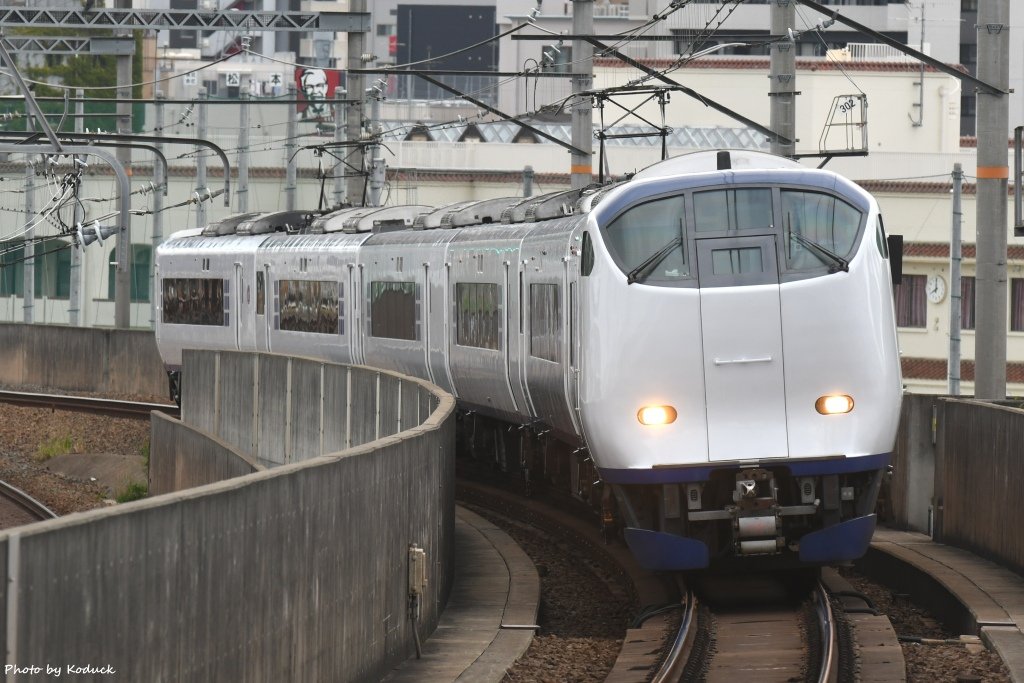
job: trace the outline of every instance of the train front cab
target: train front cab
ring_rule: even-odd
[[[845,180],[798,172],[709,174],[692,180],[688,189],[664,180],[629,189],[606,201],[592,225],[595,263],[583,266],[585,329],[613,330],[617,327],[647,331],[614,344],[587,345],[588,359],[602,369],[601,378],[587,372],[583,396],[585,428],[605,482],[614,488],[630,548],[643,564],[653,569],[691,569],[755,558],[761,566],[816,563],[851,559],[864,553],[876,523],[873,510],[899,418],[900,381],[885,238],[873,199]],[[823,402],[856,396],[856,411],[823,409]],[[642,416],[649,406],[670,417],[662,424],[646,425]]]

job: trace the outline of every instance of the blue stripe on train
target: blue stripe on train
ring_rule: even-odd
[[[665,484],[704,481],[709,480],[714,470],[739,470],[739,462],[731,462],[711,465],[648,468],[650,469],[622,469],[598,468],[603,482],[614,484]],[[759,461],[756,466],[768,468],[782,467],[788,469],[792,476],[814,476],[872,471],[887,467],[891,458],[891,452],[867,456],[828,458],[808,460],[771,459]]]

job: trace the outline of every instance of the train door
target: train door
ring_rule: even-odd
[[[564,259],[567,238],[566,233],[556,233],[548,236],[528,237],[523,242],[521,259],[529,264],[522,271],[521,303],[524,328],[523,351],[527,391],[535,416],[564,435],[576,434],[575,416],[571,412],[566,377],[569,362],[568,325],[569,296]]]
[[[246,292],[243,265],[239,260],[233,263],[234,280],[232,284],[235,294],[233,319],[230,322],[234,330],[234,350],[241,350],[241,344],[242,328],[245,323],[246,315]]]
[[[271,284],[269,264],[263,263],[257,257],[254,287],[255,291],[254,302],[254,332],[256,349],[261,352],[270,352],[270,338],[269,329],[273,318],[272,313],[268,313],[268,300],[273,301],[269,294],[269,288]]]
[[[697,239],[697,260],[700,295],[709,455],[711,461],[771,458],[788,456],[779,280],[775,240],[772,236]]]
[[[366,332],[362,323],[362,304],[365,298],[361,282],[361,277],[363,265],[359,264],[349,264],[348,273],[348,288],[351,311],[351,325],[349,326],[351,357],[351,363],[358,365],[363,363],[363,339]]]

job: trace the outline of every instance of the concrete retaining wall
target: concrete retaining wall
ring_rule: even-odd
[[[1024,410],[986,402],[937,396],[907,395],[894,460],[894,475],[891,484],[891,523],[898,527],[932,534],[935,540],[966,548],[1020,572],[1024,571],[1024,510],[1019,503],[1024,497],[1024,479],[1018,475],[1024,462],[1021,446],[1024,441]]]
[[[0,323],[0,383],[15,386],[27,385],[68,391],[92,391],[109,394],[124,394],[164,398],[168,396],[167,378],[151,331],[87,328],[9,323]]]
[[[434,406],[417,425],[349,450],[174,493],[0,533],[0,564],[6,620],[0,619],[10,664],[21,666],[74,665],[112,666],[117,676],[95,675],[94,680],[157,681],[373,681],[413,652],[413,627],[408,618],[408,545],[415,543],[426,550],[430,571],[418,629],[421,639],[433,631],[450,590],[454,537],[454,399],[419,380],[374,371],[245,354],[206,354],[185,359],[199,367],[221,366],[213,388],[252,408],[245,367],[291,368],[296,382],[317,376],[359,382],[368,387],[395,385],[412,404]],[[227,458],[234,448],[212,436],[169,418],[156,418],[153,431],[182,451],[193,448]],[[376,400],[352,403],[351,423],[381,424]],[[221,410],[216,418],[223,434],[239,434],[252,415]],[[185,385],[186,415],[208,417],[194,383]],[[260,392],[261,402],[284,387]],[[229,407],[216,396],[210,406]]]
[[[151,417],[151,427],[149,471],[149,492],[151,496],[178,491],[253,473],[265,469],[251,460],[248,455],[230,446],[214,436],[186,425],[162,413],[152,412]]]
[[[186,350],[183,355],[182,386],[182,422],[220,439],[265,467],[279,466],[338,451],[397,433],[409,426],[419,424],[437,406],[437,398],[431,391],[402,377],[371,368],[331,364],[315,360],[234,352],[203,352]]]

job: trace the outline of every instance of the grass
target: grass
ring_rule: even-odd
[[[38,462],[43,462],[57,456],[69,454],[73,452],[73,439],[69,436],[54,437],[40,444],[37,448],[35,458]]]
[[[117,503],[124,503],[145,498],[148,494],[148,487],[146,483],[131,482],[116,496]]]
[[[140,453],[142,457],[145,470],[148,471],[150,464],[150,445],[148,439],[140,449]]]

